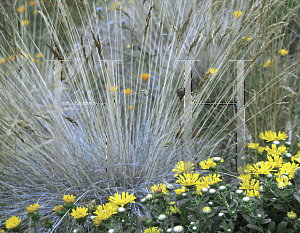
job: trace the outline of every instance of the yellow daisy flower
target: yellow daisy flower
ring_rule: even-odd
[[[292,211],[290,212],[288,212],[287,215],[288,217],[293,219],[294,217],[295,219],[297,215]]]
[[[253,149],[258,149],[259,143],[254,144],[256,143],[249,143],[248,146],[248,148]]]
[[[5,222],[6,226],[6,228],[10,229],[18,227],[21,221],[21,218],[19,217],[13,216]]]
[[[39,206],[39,204],[37,203],[33,205],[31,205],[28,207],[27,208],[28,213],[35,213],[37,210]]]

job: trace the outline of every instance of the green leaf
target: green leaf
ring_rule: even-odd
[[[245,214],[242,214],[243,218],[248,222],[250,222],[250,217]]]
[[[285,233],[286,232],[286,228],[287,222],[283,221],[279,223],[277,229],[277,233]]]
[[[265,224],[271,222],[271,219],[265,219],[261,220],[261,223],[259,224]]]
[[[286,233],[296,233],[297,231],[293,229],[289,228],[287,230],[286,228]]]
[[[272,233],[274,232],[275,228],[275,222],[271,221],[268,225],[268,230]]]
[[[256,231],[262,232],[264,231],[257,226],[251,224],[247,224],[247,226],[251,229],[258,230]]]
[[[300,203],[300,196],[298,194],[294,193],[294,196],[299,203]]]

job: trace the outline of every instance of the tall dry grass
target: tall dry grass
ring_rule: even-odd
[[[245,102],[246,142],[257,142],[259,133],[268,130],[286,132],[292,144],[293,156],[296,152],[296,144],[299,140],[299,48],[293,43],[299,36],[299,27],[297,15],[299,8],[296,1],[289,5],[282,1],[232,1],[198,0],[188,1],[166,0],[123,2],[115,9],[110,8],[118,2],[96,1],[92,2],[74,1],[70,9],[65,1],[35,1],[35,6],[30,6],[28,1],[11,2],[7,0],[1,4],[1,60],[0,68],[1,84],[1,122],[1,198],[3,206],[1,213],[1,229],[8,216],[20,216],[23,222],[28,223],[26,207],[36,203],[40,204],[39,210],[43,217],[49,216],[58,224],[59,218],[51,213],[54,206],[62,204],[63,194],[72,194],[81,198],[78,203],[86,203],[93,199],[99,204],[103,204],[116,192],[126,191],[137,196],[136,204],[132,205],[133,214],[146,214],[139,202],[149,191],[152,185],[164,180],[171,181],[173,168],[184,157],[182,143],[178,136],[183,118],[183,104],[176,95],[176,91],[184,86],[184,64],[175,59],[199,59],[192,66],[192,80],[193,102],[235,102],[236,63],[228,60],[254,60],[245,64]],[[108,180],[104,178],[106,152],[105,135],[105,108],[98,106],[65,106],[62,124],[64,135],[63,154],[57,155],[54,150],[53,77],[54,63],[45,61],[59,59],[72,60],[63,64],[63,101],[102,101],[105,97],[105,65],[97,60],[108,59],[124,60],[115,64],[116,105],[117,145],[116,163],[117,171],[115,180]],[[235,173],[235,127],[234,106],[193,105],[193,132],[198,132],[193,139],[195,164],[209,157],[221,155],[225,161],[222,172],[224,179],[229,179]],[[140,77],[140,73],[150,73],[150,79],[144,83]],[[277,53],[284,48],[290,52],[285,57]],[[273,58],[275,63],[265,68],[264,63]],[[218,68],[217,74],[209,74],[209,68]],[[23,5],[26,9],[24,14],[16,10]],[[243,13],[238,19],[234,15],[235,10]],[[129,96],[123,92],[128,87],[132,90]],[[21,23],[27,18],[31,22],[26,26]],[[37,53],[43,53],[43,58],[34,58]],[[70,12],[77,12],[75,19]],[[39,14],[32,14],[34,10],[39,10]],[[57,233],[63,229],[60,223]],[[44,229],[39,225],[39,233]],[[68,118],[79,124],[72,123]]]

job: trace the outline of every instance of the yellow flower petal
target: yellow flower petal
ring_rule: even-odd
[[[28,3],[32,6],[35,6],[35,1],[30,1],[30,3]]]
[[[126,95],[128,95],[133,91],[131,90],[128,88],[124,91]]]
[[[282,56],[286,56],[288,53],[288,51],[284,49],[281,49],[278,53],[282,55]]]
[[[274,61],[273,58],[271,62],[271,60],[268,60],[264,65],[264,67],[268,67],[272,65],[273,65]]]
[[[235,11],[234,14],[235,17],[238,18],[243,14],[243,13],[239,11]]]
[[[148,79],[149,79],[150,75],[149,73],[143,73],[145,74],[140,74],[140,76],[145,83]]]
[[[211,68],[209,70],[212,75],[216,73],[218,69],[216,68],[217,69]]]

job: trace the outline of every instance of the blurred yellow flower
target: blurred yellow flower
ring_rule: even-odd
[[[287,214],[288,217],[293,219],[294,218],[297,216],[293,211],[289,212]]]
[[[3,58],[0,59],[0,64],[3,64],[5,61],[5,59]]]
[[[248,41],[252,38],[250,37],[248,37],[247,40]],[[242,39],[246,39],[246,37],[242,37]]]
[[[129,45],[128,43],[127,48],[131,48],[130,43]]]
[[[33,16],[34,15],[38,14],[38,10],[33,10],[35,11],[32,11]]]
[[[33,205],[31,205],[28,207],[27,208],[28,213],[35,213],[37,210],[39,206],[39,204],[37,203]]]
[[[297,146],[300,147],[300,143],[298,143]]]
[[[19,217],[13,216],[5,222],[6,226],[6,228],[10,229],[18,227],[21,221],[21,218]]]
[[[124,91],[126,95],[128,95],[133,91],[131,90],[128,88]]]
[[[282,55],[282,56],[286,56],[288,53],[288,51],[284,49],[281,49],[278,53]]]
[[[119,87],[117,86],[111,87],[108,85],[106,85],[110,91],[114,91],[114,94],[116,92]]]
[[[234,14],[235,17],[238,18],[243,14],[243,13],[239,11],[235,11]]]
[[[12,60],[15,60],[15,55],[10,55],[9,58],[10,62]]]
[[[61,4],[57,2],[56,5],[57,7],[61,7]]]
[[[26,9],[24,5],[20,7],[17,9],[17,12],[24,13]]]
[[[132,109],[133,106],[131,105],[126,107],[130,110],[131,109]]]
[[[42,66],[42,62],[40,62],[39,65]]]
[[[149,73],[143,73],[145,74],[140,74],[140,76],[145,83],[148,79],[149,79],[150,75]]]
[[[114,3],[112,8],[110,9],[114,10],[116,10],[114,9],[120,5],[120,2],[118,1],[116,2],[116,6],[115,8],[115,3]]]
[[[265,148],[263,147],[258,147],[258,153],[261,154],[264,152]]]
[[[127,2],[130,4],[134,4],[134,1],[131,0]]]
[[[128,8],[124,7],[122,9],[123,11],[127,11],[125,10]]]
[[[70,203],[74,203],[75,201],[75,196],[71,195],[67,194],[69,195],[64,195],[63,198],[64,203],[69,204]]]
[[[42,58],[43,56],[43,54],[41,53],[39,53],[34,56],[37,58]]]
[[[248,148],[253,149],[258,149],[259,143],[254,144],[256,143],[249,143],[248,146]]]
[[[28,3],[32,6],[35,6],[35,1],[30,1],[30,3]]]
[[[272,65],[273,65],[274,60],[273,59],[271,60],[273,61],[269,60],[264,64],[264,67],[268,67]]]
[[[28,20],[23,20],[22,23],[23,27],[25,25],[26,26],[31,22]]]
[[[216,68],[217,69],[212,68],[210,69],[209,70],[212,75],[216,73],[218,69]]]

